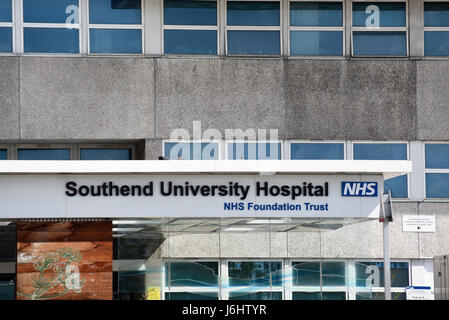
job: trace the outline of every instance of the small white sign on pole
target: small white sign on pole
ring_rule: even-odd
[[[435,216],[429,215],[404,215],[403,218],[403,232],[435,232]]]

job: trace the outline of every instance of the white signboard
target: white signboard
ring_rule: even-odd
[[[142,174],[130,175],[8,175],[0,176],[0,218],[80,218],[125,217],[129,218],[148,217],[234,217],[345,218],[349,217],[372,218],[379,218],[379,195],[384,186],[382,176],[340,175],[273,175],[269,176],[249,175],[146,175]]]
[[[434,296],[432,290],[431,292],[431,287],[417,287],[410,286],[406,288],[406,300],[434,300]]]
[[[427,215],[404,215],[403,218],[403,232],[435,232],[435,216]]]

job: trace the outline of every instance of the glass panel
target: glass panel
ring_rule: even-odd
[[[353,2],[353,26],[364,27],[369,27],[371,22],[372,23],[376,21],[375,17],[376,13],[372,10],[373,6],[377,7],[379,11],[378,14],[379,27],[406,27],[406,2]]]
[[[368,32],[353,32],[353,51],[354,55],[407,55],[407,47],[406,32],[381,32],[372,31]]]
[[[315,286],[320,287],[320,262],[292,262],[293,278],[293,286]]]
[[[384,287],[384,266],[383,262],[355,262],[356,276],[356,286],[369,288],[376,287]],[[391,287],[405,287],[409,285],[409,269],[408,262],[391,262]]]
[[[43,53],[79,53],[79,29],[55,28],[24,28],[24,52]]]
[[[188,286],[193,287],[218,287],[219,281],[218,262],[204,262],[171,262],[168,270],[168,263],[166,263],[166,274],[169,269],[170,279],[170,287],[184,287]],[[168,280],[165,285],[168,286]]]
[[[141,24],[142,21],[141,16],[141,5],[140,1],[112,0],[89,0],[89,24]]]
[[[384,300],[384,293],[382,292],[357,292],[356,295],[356,300]],[[393,300],[406,300],[406,293],[402,292],[391,292],[392,301]]]
[[[270,277],[272,286],[282,286],[282,281],[281,277],[276,277],[277,279],[272,278],[270,273],[279,273],[282,269],[282,262],[274,262],[255,261],[251,262],[228,262],[229,287],[245,286],[250,287],[270,287]]]
[[[209,55],[217,55],[217,31],[211,30],[164,30],[164,54],[186,54]]]
[[[251,293],[233,292],[229,292],[229,300],[282,300],[282,292],[261,292]]]
[[[218,292],[197,292],[193,293],[189,292],[169,292],[165,293],[165,300],[218,300]]]
[[[7,160],[7,150],[5,149],[0,149],[0,160]]]
[[[391,193],[393,198],[408,198],[408,194],[407,175],[403,175],[401,176],[385,180],[384,181],[384,193],[388,193],[388,192],[391,188]]]
[[[280,31],[227,31],[228,39],[228,53],[236,55],[280,55]]]
[[[346,267],[345,262],[322,262],[322,286],[346,286]]]
[[[0,0],[0,22],[12,22],[12,0]]]
[[[431,169],[449,169],[449,144],[425,144],[425,167]]]
[[[3,300],[15,300],[15,288],[14,275],[1,275],[0,273],[0,301]]]
[[[292,292],[292,300],[321,300],[321,293],[319,292]]]
[[[70,153],[70,149],[18,149],[17,158],[19,160],[70,160],[71,158]]]
[[[449,2],[424,2],[424,27],[449,27]]]
[[[80,159],[83,160],[132,160],[132,149],[121,149],[91,148],[82,148],[80,151]]]
[[[426,198],[449,198],[449,173],[426,173]]]
[[[424,31],[424,46],[425,56],[449,56],[449,31]]]
[[[262,1],[264,2],[248,1],[227,1],[227,26],[280,26],[280,4],[278,1],[274,2]]]
[[[228,143],[228,160],[259,160],[270,159],[281,160],[281,143]]]
[[[23,0],[23,18],[25,23],[79,23],[79,5],[78,0]]]
[[[339,56],[343,55],[343,32],[339,31],[290,31],[290,53],[293,55],[322,55]]]
[[[12,52],[13,50],[13,41],[12,28],[8,27],[0,27],[0,52]]]
[[[346,292],[322,292],[322,300],[346,300]]]
[[[218,160],[218,143],[188,143],[166,142],[165,145],[165,157],[166,157],[172,160]]]
[[[142,35],[141,30],[133,29],[90,29],[90,53],[108,53],[127,54],[125,53],[134,54],[142,54]]]
[[[205,1],[189,0],[185,1],[175,0],[164,0],[164,25],[217,25],[217,1]]]
[[[290,26],[343,26],[343,15],[342,2],[290,2]]]
[[[301,160],[344,160],[344,144],[340,143],[291,143],[291,159],[294,160],[296,159]]]

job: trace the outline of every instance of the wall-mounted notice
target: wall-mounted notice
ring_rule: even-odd
[[[427,215],[404,215],[403,218],[403,232],[435,232],[435,216]]]

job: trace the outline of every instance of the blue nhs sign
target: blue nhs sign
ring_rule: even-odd
[[[364,196],[369,197],[376,197],[378,194],[378,186],[377,182],[342,182],[342,196],[356,196],[360,197]]]

